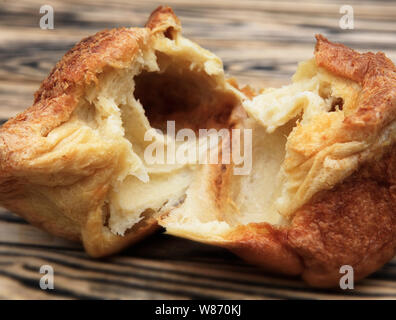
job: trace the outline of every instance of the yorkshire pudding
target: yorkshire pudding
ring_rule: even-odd
[[[226,248],[252,263],[274,272],[302,276],[310,285],[326,287],[338,285],[341,265],[353,266],[355,280],[361,279],[379,268],[395,255],[396,242],[396,67],[383,53],[358,53],[342,45],[333,43],[318,35],[314,58],[300,64],[291,84],[280,88],[268,88],[255,95],[251,89],[239,89],[234,81],[226,80],[220,59],[182,36],[180,23],[170,8],[161,7],[153,12],[145,28],[118,29],[103,31],[83,40],[67,53],[36,92],[33,106],[4,124],[0,130],[0,203],[40,227],[56,235],[82,241],[88,254],[98,257],[114,253],[154,231],[160,224],[170,234]],[[167,158],[180,145],[184,151],[198,148],[170,134],[168,125],[173,123],[175,128],[198,136],[202,129],[213,129],[218,136],[217,160],[230,157],[230,161],[200,163],[188,157]],[[152,149],[153,143],[166,154],[163,162],[148,162],[146,151]],[[239,149],[243,149],[244,163],[240,161]],[[199,136],[198,142],[206,141],[207,136]]]

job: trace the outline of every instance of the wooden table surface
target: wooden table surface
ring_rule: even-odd
[[[284,298],[341,299],[374,298],[396,299],[396,259],[368,278],[355,285],[355,290],[315,290],[308,287],[299,279],[274,276],[248,265],[225,250],[183,240],[159,233],[114,257],[100,260],[89,259],[79,245],[49,235],[31,226],[13,214],[1,208],[0,213],[0,298],[9,299],[109,298],[136,299],[210,298],[261,299]],[[278,86],[289,82],[298,62],[312,57],[315,33],[323,33],[331,39],[360,50],[383,51],[396,62],[396,3],[392,1],[290,1],[170,0],[165,3],[172,6],[182,21],[185,35],[214,52],[223,59],[226,72],[243,83],[248,83],[255,87]],[[39,1],[33,0],[0,0],[0,118],[2,122],[31,105],[34,92],[53,66],[75,42],[102,29],[123,26],[142,26],[150,13],[160,4],[156,1],[106,0]],[[39,26],[39,7],[44,4],[52,5],[55,12],[55,30],[41,30]],[[39,267],[46,264],[51,265],[55,272],[55,289],[43,291],[39,286]],[[343,30],[339,28],[340,6],[347,3],[353,6],[355,30]]]

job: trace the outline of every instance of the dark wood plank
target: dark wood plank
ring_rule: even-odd
[[[123,252],[116,256],[98,260],[90,259],[78,244],[55,238],[25,223],[18,217],[3,211],[0,215],[0,283],[4,298],[87,299],[103,298],[108,299],[157,299],[225,298],[232,299],[280,299],[293,298],[328,299],[341,298],[346,299],[367,298],[396,299],[396,259],[367,279],[358,284],[355,290],[347,292],[332,290],[314,290],[308,287],[299,279],[267,274],[255,267],[247,264],[225,250],[173,237],[160,233]],[[55,290],[42,291],[39,287],[40,276],[39,271],[41,265],[49,265],[53,267],[55,276]]]

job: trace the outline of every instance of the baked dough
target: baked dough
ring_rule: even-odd
[[[352,265],[356,279],[360,279],[375,271],[394,256],[396,244],[396,68],[381,52],[360,54],[342,45],[332,43],[318,35],[314,58],[299,65],[292,84],[279,88],[267,88],[257,94],[248,88],[240,89],[234,80],[226,80],[220,58],[182,36],[180,22],[169,7],[161,7],[153,12],[145,28],[125,28],[103,31],[83,40],[66,54],[36,92],[33,106],[4,124],[0,130],[0,203],[36,225],[54,234],[82,242],[88,254],[97,257],[114,253],[155,231],[160,224],[170,234],[228,248],[246,260],[274,272],[302,276],[311,286],[338,286],[341,265]],[[151,164],[146,162],[144,153],[149,143],[144,137],[147,132],[155,128],[165,131],[168,120],[175,120],[176,129],[188,128],[195,132],[202,128],[237,129],[252,133],[252,142],[242,139],[244,146],[252,149],[252,168],[248,175],[235,175],[236,158],[229,164],[198,164],[193,161],[174,164]],[[152,139],[166,150],[178,142],[152,130]]]
[[[196,163],[166,165],[148,164],[144,161],[144,149],[154,141],[166,149],[175,142],[154,131],[152,141],[145,141],[145,133],[153,128],[165,130],[167,120],[174,120],[177,128],[228,128],[230,115],[234,107],[240,104],[242,93],[226,82],[221,61],[218,57],[182,36],[180,22],[170,8],[161,7],[152,13],[145,28],[123,28],[100,32],[83,40],[68,52],[55,67],[36,93],[33,106],[4,124],[0,130],[0,201],[2,205],[19,214],[31,223],[52,233],[69,239],[81,241],[89,255],[97,257],[114,253],[158,229],[157,222],[153,215],[166,212],[181,202],[192,177]]]

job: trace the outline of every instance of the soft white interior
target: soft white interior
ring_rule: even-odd
[[[336,77],[321,69],[317,68],[313,60],[301,64],[293,79],[292,84],[279,88],[269,88],[252,100],[245,100],[243,105],[250,118],[243,121],[242,127],[252,129],[252,169],[249,175],[236,175],[230,174],[227,182],[228,188],[222,196],[222,205],[218,205],[214,199],[210,200],[210,194],[209,187],[198,179],[193,182],[188,190],[186,199],[182,205],[165,218],[162,223],[170,233],[202,241],[225,240],[225,235],[235,227],[242,224],[265,222],[278,225],[288,223],[287,216],[280,209],[283,204],[283,209],[293,206],[291,199],[298,190],[298,186],[304,182],[307,175],[306,171],[297,169],[290,173],[285,171],[285,159],[290,156],[294,141],[289,138],[295,134],[297,130],[304,131],[309,134],[310,127],[318,118],[327,117],[343,118],[345,114],[354,109],[356,94],[360,89],[358,85]],[[211,177],[204,173],[209,169],[201,168],[202,176]],[[322,181],[320,187],[327,182]]]

